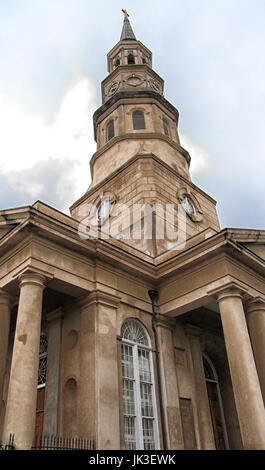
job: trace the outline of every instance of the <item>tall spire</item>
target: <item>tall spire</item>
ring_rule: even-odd
[[[133,31],[129,21],[129,15],[127,12],[127,10],[122,9],[122,10],[124,14],[124,20],[123,27],[120,39],[120,41],[125,40],[136,40],[136,38]]]

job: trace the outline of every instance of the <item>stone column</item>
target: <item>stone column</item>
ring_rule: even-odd
[[[253,301],[249,302],[246,308],[247,314],[247,319],[250,337],[256,365],[258,375],[262,394],[264,403],[265,405],[265,302],[260,299],[254,299]]]
[[[40,328],[41,322],[43,290],[44,288],[44,277],[35,273],[26,273],[21,275],[20,280],[20,294],[11,368],[7,405],[5,420],[3,441],[7,443],[11,432],[15,435],[15,445],[17,450],[26,450],[31,449],[35,430],[37,387],[37,381],[39,357]]]
[[[265,450],[265,411],[257,373],[248,332],[241,294],[239,289],[232,287],[223,290],[217,293],[217,299],[219,306],[223,328],[224,335],[231,375],[235,399],[242,439],[244,449],[257,450]]]
[[[9,337],[10,321],[11,309],[9,295],[4,291],[0,289],[0,408],[2,408],[2,401],[4,382],[5,370],[7,357],[8,341]],[[0,409],[0,416],[3,416],[3,411],[4,410]],[[0,439],[1,437],[1,428],[0,430]]]
[[[177,380],[173,343],[172,332],[169,328],[159,323],[157,326],[157,331],[159,339],[160,349],[161,380],[163,385],[163,406],[165,410],[166,421],[167,449],[182,450],[184,449],[184,445],[182,431],[180,411]]]
[[[185,325],[185,331],[189,339],[193,370],[193,377],[195,388],[196,403],[199,426],[200,444],[202,450],[214,450],[216,449],[210,410],[203,364],[203,360],[201,344],[201,329],[192,325]]]
[[[60,361],[61,341],[63,310],[61,307],[45,316],[49,325],[48,334],[48,345],[47,368],[46,378],[45,397],[43,431],[43,435],[50,436],[56,436],[58,429],[58,412],[59,390]]]

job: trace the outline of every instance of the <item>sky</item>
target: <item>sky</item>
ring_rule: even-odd
[[[87,190],[91,181],[89,161],[96,149],[93,133],[92,113],[101,105],[101,81],[108,75],[106,54],[119,41],[123,20],[122,8],[127,8],[136,38],[146,45],[153,53],[153,68],[165,81],[165,97],[180,111],[179,130],[182,145],[191,155],[191,173],[193,182],[216,200],[221,227],[265,229],[265,203],[264,199],[265,155],[265,0],[129,0],[125,1],[55,0],[0,0],[0,210],[28,205],[40,200],[68,214],[68,207]]]

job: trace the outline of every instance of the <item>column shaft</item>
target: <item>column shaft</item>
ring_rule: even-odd
[[[10,376],[4,431],[4,439],[7,443],[10,433],[15,434],[15,445],[18,450],[22,449],[27,450],[31,448],[34,435],[36,414],[37,382],[39,354],[40,331],[44,282],[44,278],[36,274],[23,274],[20,279],[20,295],[15,336]]]
[[[218,294],[217,298],[219,305],[223,328],[233,387],[236,405],[244,448],[252,450],[265,449],[265,412],[259,382],[249,337],[247,327],[241,296],[239,290],[231,288]]]
[[[258,375],[263,398],[264,403],[265,405],[265,303],[261,301],[254,301],[249,303],[247,307],[247,318],[249,331],[255,360]]]

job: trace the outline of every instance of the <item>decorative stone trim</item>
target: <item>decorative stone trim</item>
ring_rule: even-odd
[[[108,306],[114,308],[118,308],[119,304],[120,304],[121,298],[113,294],[112,294],[98,290],[93,290],[90,294],[78,299],[77,304],[78,306],[82,308],[82,309],[94,304],[99,304]]]

